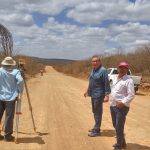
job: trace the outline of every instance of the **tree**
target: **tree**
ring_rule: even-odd
[[[12,56],[13,46],[13,41],[11,33],[8,31],[8,29],[1,24],[0,25],[0,51],[4,52],[0,54],[3,56],[1,57]]]

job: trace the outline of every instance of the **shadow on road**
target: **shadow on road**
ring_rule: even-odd
[[[44,139],[43,141],[42,136],[49,135],[49,133],[40,133],[42,132],[31,133],[19,132],[19,133],[27,135],[38,135],[34,137],[25,137],[21,138],[21,136],[18,140],[19,143],[32,143],[45,144]]]
[[[45,133],[38,132],[36,133],[40,136],[46,135],[49,135],[49,133]]]
[[[110,137],[114,137],[115,135],[115,130],[109,129],[104,129],[106,130],[102,130],[101,135],[102,136]]]
[[[148,146],[141,145],[134,143],[127,143],[127,150],[150,150],[150,147]]]
[[[20,131],[20,132],[17,133],[28,135],[33,135],[38,134],[39,136],[48,135],[50,134],[48,133],[44,133],[38,132],[34,133],[36,132],[33,133],[29,132],[31,133],[23,132]]]
[[[141,96],[145,96],[147,94],[140,93],[136,93],[136,95]]]
[[[34,137],[28,137],[20,138],[18,139],[18,143],[32,143],[45,144],[44,139],[43,141],[42,137],[38,136]]]

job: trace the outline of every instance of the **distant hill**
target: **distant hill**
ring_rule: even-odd
[[[39,63],[41,63],[47,65],[59,65],[60,64],[61,65],[68,64],[76,62],[76,60],[60,59],[49,59],[34,57],[32,57],[33,60]]]

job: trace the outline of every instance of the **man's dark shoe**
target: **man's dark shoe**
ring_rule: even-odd
[[[122,150],[122,148],[120,147],[114,147],[114,150]]]
[[[116,142],[113,146],[113,147],[117,147],[121,145],[117,144]]]
[[[4,137],[4,140],[7,142],[15,141],[13,140],[15,139],[14,136],[7,136],[9,137]]]
[[[4,138],[4,136],[0,135],[0,140],[3,140]]]
[[[116,143],[116,144],[113,145],[114,149],[115,150],[120,150],[121,148],[121,150],[126,148],[126,142],[124,145],[120,146],[120,145]]]
[[[100,132],[100,129],[92,128],[93,129],[89,129],[88,132]]]
[[[101,135],[100,132],[92,132],[87,135],[90,137],[96,137]]]
[[[93,128],[91,129],[89,129],[88,132],[94,132],[96,130]]]

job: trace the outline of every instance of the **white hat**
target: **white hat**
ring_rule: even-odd
[[[16,65],[16,61],[12,59],[14,58],[11,57],[5,57],[5,58],[1,63],[1,65],[10,66],[15,66]]]

